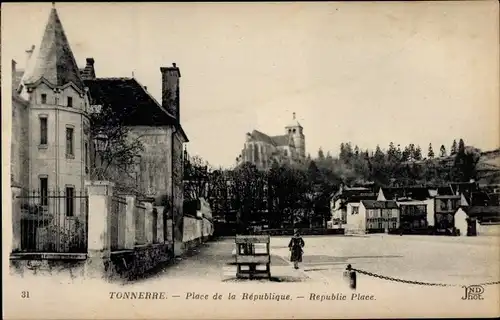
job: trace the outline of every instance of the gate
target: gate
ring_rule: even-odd
[[[20,199],[21,238],[21,252],[66,253],[87,253],[88,217],[88,195],[84,191],[77,192],[72,188],[69,187],[64,190],[47,190],[26,192],[16,198]]]

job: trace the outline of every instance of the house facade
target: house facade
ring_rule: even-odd
[[[360,200],[375,200],[377,196],[371,189],[363,187],[349,187],[341,185],[339,189],[332,197],[330,201],[330,209],[332,218],[330,225],[333,228],[342,228],[347,222],[347,216],[359,210]]]
[[[144,147],[136,167],[130,168],[109,167],[116,190],[133,190],[144,198],[154,198],[154,205],[162,208],[161,214],[174,220],[172,230],[164,230],[164,234],[173,233],[177,254],[182,250],[183,218],[183,146],[188,140],[180,121],[180,69],[175,65],[160,68],[158,77],[162,84],[162,102],[158,102],[137,79],[121,77],[111,78],[100,78],[96,76],[95,62],[93,58],[87,58],[85,68],[79,69],[55,7],[52,7],[40,45],[29,50],[29,60],[24,70],[18,70],[16,62],[12,63],[13,86],[12,105],[11,185],[19,195],[28,199],[31,194],[36,194],[36,215],[27,207],[28,214],[21,223],[20,232],[25,232],[24,220],[32,222],[29,230],[38,230],[40,221],[39,214],[60,215],[61,219],[52,219],[62,226],[70,225],[80,218],[84,224],[89,207],[85,203],[85,196],[77,196],[85,193],[86,181],[92,180],[91,173],[97,162],[96,143],[91,133],[90,115],[108,108],[124,115],[122,125],[130,129],[130,139],[139,139]],[[18,250],[26,250],[26,244],[16,244]]]
[[[353,210],[347,214],[347,222],[345,225],[345,232],[349,234],[382,233],[387,233],[391,230],[399,228],[399,208],[396,201],[361,200],[358,204],[352,206]]]
[[[305,136],[303,132],[303,128],[299,122],[295,119],[295,113],[293,113],[293,118],[292,122],[285,126],[285,135],[271,136],[256,130],[246,134],[246,139],[241,153],[237,158],[237,165],[248,162],[253,164],[260,169],[269,169],[275,160],[278,163],[287,163],[291,164],[303,162],[306,158],[305,151]]]

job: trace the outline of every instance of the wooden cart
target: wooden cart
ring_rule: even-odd
[[[266,235],[236,235],[235,241],[236,245],[236,263],[237,267],[236,276],[238,278],[257,278],[264,277],[271,278],[270,265],[271,261],[270,250],[270,236]],[[256,250],[259,244],[264,245],[263,250]],[[265,266],[264,271],[257,267],[260,266]]]

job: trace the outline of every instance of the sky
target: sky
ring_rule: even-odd
[[[497,1],[446,2],[377,2],[197,3],[59,3],[56,7],[77,62],[83,68],[86,57],[94,57],[97,77],[136,77],[161,102],[161,68],[176,62],[181,71],[181,122],[190,140],[188,152],[201,156],[214,166],[232,166],[243,147],[246,133],[255,129],[273,135],[283,134],[294,113],[304,128],[306,152],[316,157],[319,148],[337,155],[341,142],[349,142],[363,149],[386,148],[391,141],[402,146],[413,143],[421,146],[425,155],[430,142],[436,153],[442,143],[449,149],[453,140],[463,138],[466,144],[488,150],[500,147],[499,83],[499,14]],[[11,59],[17,60],[19,69],[26,65],[26,51],[32,44],[39,45],[51,7],[51,3],[3,3],[2,8],[2,78],[8,77]]]

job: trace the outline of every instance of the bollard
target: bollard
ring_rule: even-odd
[[[356,289],[356,284],[357,286],[356,279],[356,273],[352,268],[351,264],[348,264],[345,271],[344,272],[344,276],[349,283],[349,287],[354,290]]]

